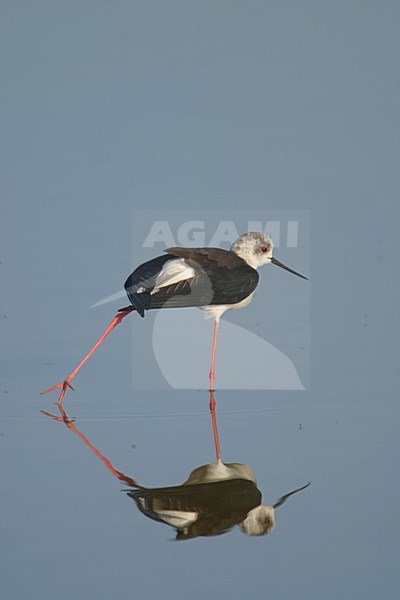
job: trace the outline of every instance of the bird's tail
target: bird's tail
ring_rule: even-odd
[[[118,309],[118,312],[128,312],[135,311],[135,308],[132,305]]]

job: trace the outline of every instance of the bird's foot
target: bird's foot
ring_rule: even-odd
[[[75,392],[75,388],[71,385],[72,376],[68,376],[64,381],[41,392],[41,395],[57,389],[61,389],[57,402],[58,406],[61,407],[62,405],[63,399],[68,388],[69,388]]]
[[[44,391],[40,392],[41,396],[49,392],[53,391],[57,389],[61,389],[64,393],[66,392],[67,388],[69,388],[75,392],[75,388],[71,385],[71,379],[69,375],[68,377],[61,382],[51,387],[44,390]]]

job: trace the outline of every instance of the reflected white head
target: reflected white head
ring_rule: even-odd
[[[250,536],[257,536],[268,535],[273,529],[275,525],[274,507],[272,506],[260,505],[250,510],[246,517],[239,525],[243,533]]]

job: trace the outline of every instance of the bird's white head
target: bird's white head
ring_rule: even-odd
[[[271,262],[273,249],[273,242],[267,235],[257,232],[248,232],[243,235],[234,242],[231,247],[231,251],[246,261],[249,265],[255,269]]]
[[[250,232],[243,235],[234,242],[231,247],[231,251],[246,261],[248,265],[255,269],[259,268],[263,265],[271,263],[278,266],[287,271],[301,278],[306,279],[306,277],[295,271],[279,261],[272,255],[274,246],[271,238],[262,233],[256,232]]]

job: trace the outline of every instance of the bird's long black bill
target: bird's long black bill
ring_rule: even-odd
[[[271,257],[271,260],[272,264],[273,264],[280,267],[297,276],[306,280],[308,280],[308,278],[293,270],[285,265],[281,262],[276,259],[277,258]]]

